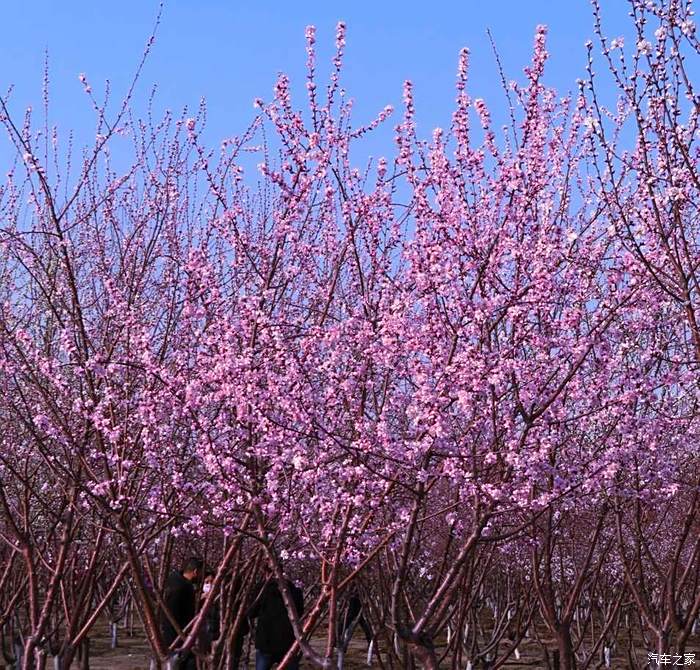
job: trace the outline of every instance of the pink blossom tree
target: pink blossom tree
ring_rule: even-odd
[[[538,653],[542,666],[564,670],[609,666],[615,653],[638,665],[641,644],[662,654],[687,650],[700,614],[696,410],[700,338],[697,325],[697,99],[687,58],[699,51],[689,3],[631,1],[637,45],[606,39],[598,6],[593,7],[601,53],[620,96],[607,108],[590,45],[588,77],[575,94],[561,98],[544,84],[546,29],[540,26],[522,84],[504,84],[510,124],[497,131],[485,101],[469,96],[467,50],[460,53],[453,123],[424,141],[416,131],[412,84],[404,83],[404,114],[395,128],[395,154],[360,164],[362,138],[388,119],[390,107],[366,125],[354,126],[351,101],[340,85],[346,26],[339,24],[330,75],[324,93],[317,73],[314,28],[307,29],[307,105],[299,110],[284,74],[248,129],[212,150],[202,140],[206,111],[139,122],[130,110],[133,86],[120,104],[97,103],[88,80],[80,76],[97,117],[96,142],[78,158],[50,126],[36,127],[29,111],[18,124],[3,98],[0,115],[17,156],[0,191],[0,595],[3,652],[23,669],[89,664],[88,639],[108,618],[114,645],[117,619],[130,607],[141,622],[157,666],[176,667],[184,654],[195,653],[210,669],[231,667],[234,641],[257,591],[262,564],[272,569],[296,635],[281,669],[299,652],[314,668],[342,667],[341,616],[349,593],[359,594],[373,637],[371,652],[382,668],[499,667],[524,653]],[[168,570],[194,551],[215,569],[213,592],[169,649],[161,636],[162,620],[173,619],[161,596]],[[208,655],[200,646],[201,631],[216,597],[223,613],[222,634]],[[297,612],[285,577],[304,581],[307,608]]]

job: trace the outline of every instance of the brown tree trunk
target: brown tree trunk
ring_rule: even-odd
[[[433,648],[411,641],[408,646],[414,659],[420,663],[423,670],[438,670],[438,662]]]
[[[573,649],[573,645],[571,637],[571,633],[569,625],[561,625],[557,633],[557,638],[559,657],[559,664],[560,670],[576,670],[576,659]]]

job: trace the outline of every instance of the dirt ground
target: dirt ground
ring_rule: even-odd
[[[103,636],[91,637],[90,666],[91,670],[149,670],[149,648],[144,636],[139,631],[132,637],[120,635],[118,649],[109,649],[109,638],[106,630]],[[361,635],[359,640],[354,640],[351,644],[345,665],[346,670],[358,670],[362,668],[367,668],[366,662],[367,646]],[[248,669],[253,670],[254,666],[254,649],[250,649]],[[78,670],[79,666],[76,662],[72,667],[72,670]],[[300,668],[308,668],[312,667],[302,663]],[[248,646],[249,638],[245,638]],[[245,670],[244,664],[240,670]],[[319,640],[319,648],[322,644]],[[378,667],[375,662],[374,666]]]
[[[105,625],[104,634],[91,637],[90,670],[149,670],[149,650],[147,641],[140,631],[136,631],[132,638],[120,632],[118,649],[110,650],[108,632]],[[346,670],[367,669],[366,661],[367,646],[361,634],[352,641],[345,664]],[[504,666],[509,670],[536,670],[543,667],[539,660],[539,650],[529,648],[524,644],[520,661],[513,659]],[[618,657],[613,659],[611,666],[612,670],[641,670],[642,666],[632,668],[625,659]],[[243,665],[241,670],[254,670],[254,650],[250,649],[249,665]],[[696,652],[696,664],[700,665],[700,650],[692,649],[690,644],[687,652]],[[311,666],[302,662],[301,668],[309,670]],[[317,645],[319,649],[323,647],[323,641],[319,639]],[[79,666],[74,664],[72,670],[77,670]],[[375,661],[373,668],[379,667]],[[246,638],[247,646],[250,638]]]
[[[113,650],[109,648],[109,638],[106,630],[104,636],[91,637],[90,670],[149,670],[149,648],[144,636],[138,631],[133,638],[120,634],[118,648]],[[345,665],[346,670],[358,670],[362,668],[367,669],[366,661],[367,645],[361,635],[358,640],[353,640],[349,650]],[[250,649],[248,669],[253,670],[254,666],[254,649]],[[78,670],[79,666],[76,662],[71,670]],[[311,666],[302,663],[300,668],[310,668]],[[246,638],[246,646],[249,642],[249,638]],[[245,670],[244,664],[240,670]],[[318,647],[322,646],[321,640]],[[378,667],[375,662],[374,667]]]

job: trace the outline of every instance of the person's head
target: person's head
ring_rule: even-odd
[[[203,561],[196,557],[190,557],[186,562],[183,567],[182,573],[184,578],[194,583],[198,582],[201,576],[203,568]]]
[[[207,571],[204,576],[202,590],[205,595],[210,592],[213,584],[214,578],[214,573],[211,571]]]

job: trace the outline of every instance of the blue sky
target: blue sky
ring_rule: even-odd
[[[458,53],[463,45],[471,49],[470,94],[485,99],[494,110],[496,121],[503,97],[486,30],[490,27],[509,78],[519,78],[530,57],[535,26],[541,22],[550,26],[548,49],[551,55],[547,81],[563,92],[573,89],[576,78],[584,74],[585,56],[584,42],[593,35],[589,0],[483,0],[404,2],[383,0],[272,2],[261,0],[167,0],[155,47],[145,69],[135,100],[136,111],[143,110],[150,85],[158,84],[156,109],[196,107],[203,96],[208,104],[208,136],[212,141],[242,132],[254,114],[252,102],[255,97],[269,99],[276,74],[282,70],[289,73],[298,104],[304,104],[305,25],[316,24],[320,74],[326,72],[333,48],[335,23],[342,18],[348,26],[344,85],[355,101],[355,123],[369,121],[385,104],[400,106],[403,79],[414,81],[419,132],[427,136],[433,127],[449,125]],[[158,11],[154,0],[129,0],[112,4],[99,0],[4,0],[0,25],[0,91],[13,84],[12,108],[16,111],[30,105],[40,108],[44,49],[49,51],[51,78],[51,119],[63,129],[91,130],[93,117],[77,75],[84,71],[96,92],[107,78],[120,96],[128,85]],[[608,35],[630,34],[627,3],[622,0],[602,0]]]

